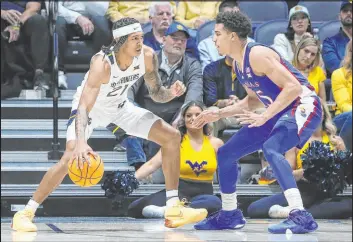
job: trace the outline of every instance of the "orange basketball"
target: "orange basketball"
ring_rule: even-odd
[[[82,171],[77,165],[77,161],[75,159],[70,166],[69,164],[68,172],[70,179],[77,185],[83,187],[89,187],[98,184],[101,179],[102,179],[104,172],[104,165],[102,160],[100,156],[94,157],[93,155],[89,154],[90,160],[90,165],[89,167],[87,162],[83,162],[83,167]]]

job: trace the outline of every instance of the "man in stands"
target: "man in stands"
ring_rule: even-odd
[[[165,32],[173,21],[174,12],[172,4],[169,2],[153,2],[149,7],[149,16],[152,26],[152,30],[144,35],[144,44],[152,48],[156,51],[162,50],[163,46],[163,39],[165,35]],[[199,55],[197,47],[194,38],[188,38],[186,48],[186,54],[195,58],[199,60]]]
[[[45,79],[43,73],[48,60],[49,46],[49,30],[47,22],[45,18],[39,14],[41,7],[41,1],[1,1],[1,26],[2,38],[6,39],[7,50],[17,48],[18,51],[20,44],[25,46],[21,48],[29,51],[29,66],[23,64],[26,59],[27,55],[26,51],[22,51],[23,56],[19,57],[17,51],[14,51],[10,54],[6,56],[6,61],[12,63],[17,66],[15,76],[20,79],[25,88],[34,88],[36,90],[45,90],[49,89],[49,85]],[[33,80],[31,81],[27,81],[27,77]]]
[[[349,41],[352,37],[352,1],[346,0],[342,1],[339,16],[340,21],[342,26],[337,34],[324,40],[323,45],[323,54],[322,54],[325,66],[330,75],[334,71],[339,68],[344,57],[345,53],[346,46]]]
[[[108,45],[112,39],[111,30],[110,32],[111,26],[108,19],[104,16],[108,7],[108,2],[89,1],[85,2],[77,1],[63,1],[59,3],[58,16],[56,26],[59,44],[59,75],[58,80],[59,88],[64,89],[68,88],[65,74],[64,63],[65,52],[67,51],[68,39],[78,35],[84,39],[88,36],[93,39],[93,46],[94,52],[98,52],[103,45]]]

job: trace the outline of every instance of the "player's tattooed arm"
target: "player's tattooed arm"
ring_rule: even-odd
[[[157,102],[164,103],[168,102],[175,98],[175,94],[173,93],[171,89],[168,89],[162,85],[162,82],[158,72],[159,64],[157,55],[155,53],[147,51],[145,55],[146,72],[144,76],[144,79],[149,92],[152,99]]]
[[[158,57],[150,47],[144,46],[145,60],[145,64],[146,72],[144,76],[145,82],[148,89],[151,97],[154,101],[164,103],[171,101],[173,98],[182,96],[185,93],[186,89],[185,85],[181,81],[177,80],[168,88],[164,87],[158,72],[159,66]]]
[[[76,137],[77,141],[85,141],[85,132],[88,122],[88,115],[94,104],[98,95],[100,88],[101,84],[109,82],[110,68],[109,64],[105,62],[107,61],[102,60],[101,56],[96,55],[92,59],[90,65],[90,69],[88,77],[86,82],[83,88],[82,93],[78,107],[76,116],[75,121],[75,129]]]
[[[88,121],[88,114],[87,109],[83,106],[79,106],[77,110],[75,122],[75,131],[77,140],[85,140],[85,131]]]

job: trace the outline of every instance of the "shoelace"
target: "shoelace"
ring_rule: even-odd
[[[310,217],[310,214],[306,211],[300,211],[296,210],[298,211],[293,211],[289,214],[288,219],[289,220],[293,221],[296,224],[300,225],[304,225],[306,224],[308,219],[306,218]]]
[[[25,217],[30,219],[31,221],[33,218],[33,213],[30,213],[32,212],[28,210],[24,210],[22,216],[20,217]]]

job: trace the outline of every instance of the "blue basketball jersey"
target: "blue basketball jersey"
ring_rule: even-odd
[[[236,61],[234,66],[235,72],[240,83],[255,92],[260,101],[267,107],[274,101],[281,92],[281,88],[274,83],[271,79],[266,76],[259,76],[255,75],[250,65],[249,56],[251,48],[255,46],[264,46],[269,48],[273,50],[277,53],[279,53],[269,46],[254,42],[249,42],[246,47],[244,57],[243,65],[243,69],[241,71]],[[287,61],[285,60],[279,55],[281,64],[292,73],[292,74],[298,81],[301,84],[303,91],[298,100],[296,100],[285,109],[286,110],[293,107],[294,103],[304,97],[312,96],[316,96],[315,90],[310,84],[306,78],[295,68]]]

